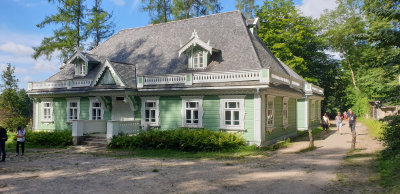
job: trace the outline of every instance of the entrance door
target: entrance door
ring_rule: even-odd
[[[117,121],[130,121],[134,120],[134,114],[130,107],[129,103],[125,103],[124,101],[124,97],[115,97],[117,98],[113,98],[112,115],[112,120]]]

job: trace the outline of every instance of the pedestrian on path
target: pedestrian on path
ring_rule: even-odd
[[[349,116],[348,114],[349,122],[349,126],[351,131],[352,137],[352,149],[355,149],[356,137],[356,130],[355,128],[357,116],[353,113],[351,109],[349,109]]]
[[[343,115],[342,117],[341,112],[338,112],[337,116],[335,118],[337,131],[338,135],[340,130],[340,135],[342,135],[342,127]]]
[[[19,156],[19,145],[21,145],[22,156],[24,156],[24,151],[25,135],[25,129],[23,129],[20,125],[17,129],[17,139],[16,152],[16,156]]]
[[[7,132],[4,128],[0,126],[0,148],[1,158],[1,162],[5,162],[6,155],[5,148],[5,143],[8,139]]]
[[[329,118],[327,114],[328,113],[324,113],[324,116],[323,116],[321,121],[323,130],[326,134],[329,127],[330,123],[330,122]]]
[[[343,116],[344,120],[347,120],[347,117],[348,115],[346,111],[343,113]]]

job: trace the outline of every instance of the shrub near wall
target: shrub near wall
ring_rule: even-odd
[[[183,151],[215,151],[230,150],[238,148],[241,146],[246,144],[245,140],[239,135],[221,132],[216,132],[205,129],[190,129],[182,128],[184,129],[166,130],[165,131],[157,130],[149,131],[141,133],[135,136],[131,136],[123,135],[114,137],[109,145],[109,148],[118,149],[133,149],[137,148],[150,149],[167,149]]]
[[[53,147],[63,147],[68,146],[73,144],[72,133],[70,130],[59,130],[47,132],[48,131],[32,131],[28,130],[27,132],[26,130],[25,140],[26,144],[30,146],[34,146]]]

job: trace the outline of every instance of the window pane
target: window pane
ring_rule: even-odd
[[[198,103],[196,102],[189,102],[189,108],[197,108],[198,107]]]
[[[226,126],[227,125],[231,125],[231,121],[225,121]]]
[[[145,105],[145,107],[149,107],[150,108],[155,107],[155,102],[146,102]]]
[[[234,124],[232,125],[240,125],[239,121],[234,121]]]
[[[198,120],[194,120],[193,123],[197,124],[199,121]]]
[[[239,111],[234,111],[234,120],[237,120],[238,122],[239,118]]]
[[[191,110],[186,110],[186,119],[191,119]]]
[[[228,102],[229,106],[227,107],[232,108],[237,108],[237,103],[235,102]]]
[[[188,124],[191,124],[191,120],[186,120],[187,125]]]
[[[155,110],[151,110],[151,122],[155,122]]]
[[[150,111],[149,110],[145,110],[145,117],[146,119],[150,118]]]
[[[198,116],[198,112],[199,111],[195,110],[193,112],[193,117],[194,119],[198,119],[199,117]]]
[[[231,119],[231,111],[225,111],[225,119],[226,121],[230,121]]]

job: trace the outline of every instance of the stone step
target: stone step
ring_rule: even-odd
[[[108,143],[107,142],[93,141],[85,141],[81,143],[84,145],[92,146],[101,147],[105,147],[103,148],[107,147]]]
[[[85,136],[84,141],[107,141],[107,139],[105,138],[98,138],[94,137],[96,138],[90,137],[86,137]]]

